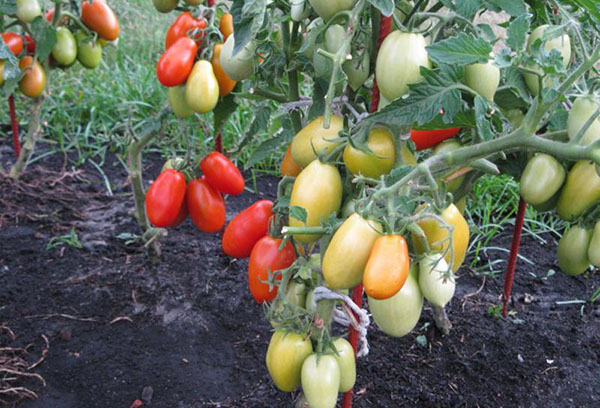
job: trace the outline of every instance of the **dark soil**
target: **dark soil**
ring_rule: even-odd
[[[162,262],[154,264],[140,247],[128,244],[117,235],[138,232],[132,217],[132,202],[124,169],[114,157],[103,168],[111,184],[113,196],[109,196],[101,174],[90,164],[75,170],[56,153],[32,165],[19,183],[0,176],[0,320],[17,334],[12,347],[27,346],[31,362],[46,357],[34,370],[47,380],[44,388],[34,379],[22,383],[37,392],[40,398],[20,403],[23,408],[127,408],[137,399],[153,394],[149,406],[158,408],[225,407],[291,407],[294,396],[277,391],[269,378],[264,361],[271,328],[246,288],[246,260],[233,260],[221,254],[219,236],[201,233],[188,221],[162,240]],[[536,262],[534,266],[518,261],[512,308],[517,314],[508,320],[491,315],[487,308],[500,304],[502,276],[485,278],[463,268],[449,315],[455,327],[445,338],[433,327],[430,310],[426,309],[416,331],[399,340],[385,336],[373,324],[368,334],[372,353],[359,361],[355,407],[600,407],[600,309],[587,303],[581,314],[581,304],[560,305],[555,302],[588,298],[600,284],[600,276],[570,278],[559,272],[543,281],[549,269],[559,270],[555,261],[556,240],[549,236],[546,246],[525,236],[521,253]],[[227,199],[228,219],[259,197],[273,198],[277,179],[265,176],[258,181],[259,196],[249,193]],[[67,245],[46,249],[51,238],[68,234],[74,227],[83,249]],[[161,159],[149,156],[146,174],[156,176]],[[493,244],[508,248],[511,231],[505,231]],[[12,160],[8,146],[0,149],[1,162],[5,167]],[[489,256],[507,257],[501,252]]]

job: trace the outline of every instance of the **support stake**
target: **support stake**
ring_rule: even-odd
[[[13,139],[14,151],[17,158],[20,156],[21,148],[19,137],[19,127],[17,119],[13,93],[8,98],[9,109]]]
[[[514,277],[515,270],[521,239],[522,230],[524,222],[525,211],[527,204],[521,197],[519,204],[517,215],[515,220],[515,224],[509,260],[505,276],[505,280],[503,300],[503,316],[506,317],[507,315],[508,302],[510,298]]]

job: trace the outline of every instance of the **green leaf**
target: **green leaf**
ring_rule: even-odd
[[[328,88],[328,82],[322,78],[318,78],[314,81],[313,88],[313,102],[309,109],[308,114],[308,120],[312,120],[319,116],[323,115],[325,108],[325,96],[327,92]]]
[[[36,52],[39,59],[43,60],[49,56],[57,40],[56,35],[56,29],[42,17],[37,17],[31,24],[31,29],[36,45]]]
[[[286,144],[291,140],[292,134],[288,131],[282,131],[280,135],[265,141],[256,149],[246,163],[244,168],[249,169],[254,165],[264,160],[272,155],[279,150]]]
[[[234,31],[234,43],[233,56],[237,54],[254,38],[261,28],[264,22],[266,7],[266,0],[235,0],[229,10],[233,17]]]
[[[491,125],[487,117],[487,113],[490,107],[488,101],[484,98],[478,95],[475,99],[475,115],[477,126],[478,132],[482,140],[486,141],[490,140],[494,138],[494,133],[492,132]]]
[[[214,125],[213,130],[215,134],[221,131],[222,128],[227,121],[231,114],[236,110],[238,105],[233,94],[231,93],[221,99],[213,111],[214,115],[213,116]]]
[[[597,23],[600,22],[600,3],[598,3],[598,0],[566,0],[566,2],[581,8],[585,11],[587,15],[592,17]]]
[[[381,12],[384,16],[388,17],[392,15],[394,11],[394,1],[392,0],[369,0],[369,4],[370,3]]]
[[[563,130],[567,128],[568,112],[560,105],[555,109],[554,109],[551,115],[548,125],[548,131],[554,131]]]
[[[527,12],[526,6],[523,0],[488,0],[487,4],[489,8],[495,11],[504,11],[513,17],[517,17],[523,15]]]
[[[523,50],[525,45],[526,38],[529,31],[530,24],[530,20],[531,16],[528,14],[523,14],[511,22],[507,30],[507,37],[506,44],[513,50],[517,52]]]
[[[474,17],[477,11],[481,8],[482,4],[482,0],[462,0],[456,2],[456,12],[463,17],[470,20]]]
[[[4,14],[15,14],[17,10],[16,0],[0,0],[0,12]]]
[[[427,47],[427,51],[430,59],[438,64],[444,64],[462,66],[475,63],[484,63],[488,61],[491,50],[491,44],[483,38],[476,38],[471,35],[461,33],[457,35],[438,42]]]
[[[304,223],[306,223],[307,217],[307,212],[303,207],[295,206],[291,206],[289,212],[291,218],[294,218]]]
[[[450,128],[458,127],[463,128],[475,128],[476,126],[475,116],[473,110],[467,111],[461,111],[456,114],[453,119],[452,124],[444,123],[443,117],[442,115],[438,115],[430,122],[420,126],[413,127],[414,129],[421,130],[434,130]]]

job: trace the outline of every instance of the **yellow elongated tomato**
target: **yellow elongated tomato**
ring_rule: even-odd
[[[310,163],[317,158],[314,151],[325,154],[329,153],[341,143],[333,140],[339,138],[338,134],[343,128],[343,118],[333,115],[331,119],[329,128],[324,128],[324,116],[319,117],[312,121],[299,132],[295,136],[292,142],[291,153],[294,161],[304,168]]]
[[[471,88],[486,98],[491,102],[493,102],[495,94],[500,82],[500,69],[493,64],[493,60],[490,60],[486,63],[478,63],[465,66],[465,83]]]
[[[401,235],[392,235],[378,237],[373,246],[365,268],[363,279],[363,283],[365,291],[370,298],[379,300],[391,298],[400,290],[407,280],[410,268],[410,258],[406,241]]]
[[[420,69],[421,66],[431,68],[431,64],[425,47],[427,44],[425,38],[420,34],[396,31],[387,36],[382,44],[377,57],[376,66],[376,79],[381,92],[388,101],[392,101],[406,94],[409,90],[408,85],[416,83],[422,80]]]
[[[455,281],[454,276],[446,278],[444,276],[448,271],[448,265],[439,253],[426,255],[420,262],[419,275],[419,286],[424,297],[433,305],[439,307],[443,307],[451,300],[454,295],[455,289]]]
[[[296,218],[290,217],[289,221],[289,225],[293,227],[299,227],[303,226],[312,227],[319,226],[322,220],[327,219],[332,213],[336,213],[340,208],[342,199],[342,181],[339,172],[335,166],[328,164],[323,164],[318,159],[311,163],[299,174],[294,183],[290,200],[290,206],[296,206],[304,208],[307,213],[306,224]],[[315,242],[321,235],[297,235],[295,238],[299,241],[305,243]]]
[[[309,336],[291,332],[279,331],[275,331],[271,338],[266,355],[266,363],[269,373],[275,384],[279,389],[285,392],[291,392],[298,388],[301,382],[301,372],[304,361],[313,351],[311,342]]]
[[[310,4],[315,11],[324,21],[328,21],[332,17],[339,12],[344,10],[348,10],[352,9],[356,2],[356,0],[310,0]]]
[[[311,408],[335,408],[340,386],[340,369],[334,356],[330,355],[322,355],[312,354],[303,362],[301,377],[302,387],[304,395]]]
[[[36,98],[42,95],[46,85],[46,75],[39,61],[35,60],[35,62],[31,56],[26,56],[20,59],[19,65],[20,69],[25,71],[25,74],[19,83],[19,87],[23,94],[31,98]]]
[[[281,164],[281,168],[280,170],[282,177],[286,176],[297,177],[300,172],[302,171],[302,167],[295,162],[292,156],[291,151],[291,143],[287,149]]]
[[[221,66],[230,79],[236,81],[241,81],[251,76],[254,72],[256,61],[255,50],[256,46],[251,42],[246,45],[239,53],[233,56],[233,52],[235,43],[235,34],[228,37],[223,46],[220,57]]]
[[[343,338],[338,338],[333,341],[333,344],[338,352],[334,356],[338,364],[340,371],[340,383],[339,392],[344,393],[353,388],[356,380],[356,367],[354,350],[349,342]]]
[[[544,46],[545,51],[549,52],[553,49],[557,49],[561,53],[563,61],[563,66],[566,68],[571,58],[571,46],[569,34],[563,34],[563,35],[547,41]],[[524,79],[531,93],[535,96],[539,94],[539,83],[537,75],[530,73],[524,73]],[[546,29],[551,27],[548,25],[541,25],[532,31],[528,39],[527,48],[529,50],[536,40],[542,38]],[[544,81],[544,86],[551,86],[553,81],[549,78]],[[527,68],[529,68],[542,73],[542,70],[536,65]]]
[[[594,227],[590,243],[588,247],[588,257],[592,265],[599,267],[600,265],[600,221],[598,221]]]
[[[219,95],[219,87],[217,79],[213,71],[212,65],[207,61],[201,60],[196,62],[187,80],[185,88],[185,98],[187,103],[195,112],[202,113],[206,113],[213,110],[218,101]]]
[[[452,241],[454,257],[451,259],[451,251],[447,252],[445,259],[451,266],[453,272],[456,272],[462,264],[466,255],[469,241],[469,226],[457,207],[452,204],[444,210],[440,216],[448,224],[454,228],[452,237]],[[431,218],[427,218],[418,222],[418,224],[424,232],[431,251],[440,252],[445,252],[449,246],[449,239],[442,244],[439,243],[449,237],[449,231],[442,226],[437,220]],[[412,241],[416,251],[420,254],[425,253],[425,248],[420,237],[413,233],[412,236]],[[422,211],[425,207],[421,207],[418,211]]]
[[[574,102],[569,114],[567,122],[567,127],[569,139],[572,140],[576,138],[579,132],[590,118],[596,111],[600,106],[591,96],[584,96],[576,99]],[[579,142],[580,145],[586,146],[600,138],[600,118],[596,118],[588,128]]]
[[[591,263],[588,257],[588,251],[592,237],[592,231],[576,226],[572,226],[569,230],[564,233],[559,242],[557,250],[557,255],[559,266],[567,275],[574,276],[582,274],[587,270]]]
[[[566,182],[561,192],[557,207],[558,215],[565,220],[570,221],[581,215],[594,204],[600,200],[600,176],[596,173],[594,163],[592,162],[583,160],[576,163],[569,172]]]
[[[350,289],[361,283],[366,266],[374,244],[382,232],[382,226],[375,221],[363,219],[358,213],[353,213],[343,223],[333,236],[324,256],[322,266],[322,272],[328,287],[332,289]]]
[[[400,337],[404,336],[414,329],[419,320],[423,306],[423,296],[421,292],[416,278],[410,273],[407,279],[401,290],[392,297],[384,300],[379,300],[368,298],[369,309],[378,327],[385,333],[393,337]]]
[[[367,177],[374,178],[378,178],[382,175],[388,174],[392,170],[395,160],[395,147],[392,133],[386,129],[372,129],[369,134],[368,139],[366,144],[373,154],[363,151],[348,144],[344,150],[343,157],[344,162],[348,170],[355,175],[361,174]]]
[[[549,201],[559,190],[562,186],[566,177],[566,172],[562,165],[552,156],[545,154],[538,154],[530,159],[524,170],[520,180],[520,192],[521,196],[527,203],[535,206],[539,206]]]
[[[185,97],[185,86],[176,86],[168,88],[168,100],[173,111],[176,117],[184,119],[189,117],[193,115],[194,111],[188,104]]]

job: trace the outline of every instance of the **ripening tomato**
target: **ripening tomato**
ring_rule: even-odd
[[[146,212],[149,220],[155,227],[169,227],[173,225],[180,215],[184,202],[186,194],[186,183],[185,176],[182,172],[172,169],[168,169],[160,173],[160,174],[147,191],[145,199]]]
[[[67,27],[59,27],[56,31],[56,42],[52,50],[52,55],[58,64],[64,66],[69,66],[75,62],[77,58],[77,45],[75,37]]]
[[[46,75],[39,61],[35,60],[35,62],[31,56],[25,56],[20,59],[19,65],[20,69],[25,71],[25,76],[19,81],[19,87],[23,94],[31,98],[36,98],[42,95],[46,85]]]
[[[593,205],[600,200],[600,176],[596,173],[594,162],[583,160],[576,163],[571,169],[568,174],[567,179],[561,192],[557,207],[558,215],[566,221],[571,221],[582,214]]]
[[[292,190],[290,201],[290,207],[296,206],[304,208],[307,216],[305,223],[291,216],[289,219],[289,225],[293,227],[299,227],[303,226],[310,227],[321,226],[321,221],[328,218],[332,213],[336,213],[340,209],[342,197],[342,182],[340,174],[336,167],[332,165],[322,163],[318,160],[314,160],[299,174],[294,183]],[[320,235],[297,235],[295,239],[303,243],[310,243],[319,239]]]
[[[572,140],[576,138],[579,132],[594,113],[600,108],[600,106],[592,96],[583,96],[575,99],[567,120],[567,126],[569,139]],[[588,128],[579,142],[580,145],[586,146],[600,138],[600,118],[596,118]]]
[[[348,170],[355,175],[362,174],[363,176],[377,179],[381,176],[389,173],[394,166],[396,158],[395,147],[392,133],[387,129],[378,128],[370,131],[366,145],[373,153],[369,153],[354,147],[349,143],[343,151],[343,160]]]
[[[396,31],[388,35],[382,44],[377,57],[376,66],[376,80],[381,92],[387,100],[392,101],[406,94],[409,90],[408,85],[421,81],[422,77],[420,70],[421,67],[431,68],[431,61],[429,60],[426,48],[427,44],[425,39],[422,34],[414,33],[407,33]]]
[[[169,87],[177,86],[183,84],[188,78],[192,70],[197,50],[197,45],[190,37],[182,37],[175,42],[171,47],[166,50],[159,60],[156,67],[156,71],[159,82],[164,86]]]
[[[201,4],[204,0],[184,0],[185,2],[191,6],[197,6]]]
[[[243,177],[241,173],[234,163],[230,161],[227,157],[220,153],[215,151],[206,156],[201,162],[200,165],[202,171],[207,180],[214,189],[224,194],[237,195],[243,192],[245,185]]]
[[[341,142],[333,139],[339,139],[339,132],[344,128],[343,118],[333,115],[331,117],[329,129],[324,128],[324,115],[315,119],[303,128],[293,139],[291,147],[292,156],[295,162],[304,167],[308,166],[311,162],[317,158],[315,152],[327,154],[337,147]]]
[[[194,223],[201,231],[209,233],[217,232],[222,229],[225,222],[225,203],[220,193],[212,188],[208,182],[203,178],[192,180],[188,185],[186,198],[189,213]]]
[[[77,42],[77,59],[83,66],[89,69],[94,69],[98,67],[102,60],[102,47],[99,42],[94,40],[88,36],[81,30],[80,30],[75,33],[75,37]]]
[[[236,86],[237,82],[228,77],[226,73],[221,66],[220,57],[223,48],[223,44],[215,44],[214,47],[213,55],[211,59],[211,63],[213,67],[213,70],[218,82],[219,88],[219,92],[220,96],[225,96],[229,94]]]
[[[4,66],[5,62],[4,60],[0,60],[0,86],[2,86],[3,85],[5,81],[3,72],[4,70]]]
[[[477,63],[465,66],[465,84],[493,103],[495,94],[500,82],[500,69],[493,64],[493,59],[491,59],[486,63]]]
[[[592,236],[588,248],[588,257],[592,265],[599,267],[600,265],[600,221],[598,221],[595,226],[593,230]]]
[[[28,34],[26,34],[24,44],[25,44],[26,52],[31,55],[35,54],[36,50],[36,44],[34,39]]]
[[[312,354],[306,358],[302,366],[301,377],[302,389],[305,397],[308,403],[311,408],[336,408],[338,394],[340,386],[340,369],[334,356],[329,354]]]
[[[173,111],[176,117],[184,119],[189,117],[193,115],[194,111],[187,103],[185,97],[185,86],[177,86],[173,87],[169,87],[167,92],[168,96],[168,100]]]
[[[155,8],[158,12],[164,13],[168,13],[172,11],[177,7],[179,0],[153,0],[153,4]]]
[[[21,53],[23,49],[23,41],[22,37],[18,34],[13,32],[5,32],[1,34],[3,42],[7,45],[15,56]]]
[[[228,37],[232,34],[234,29],[233,22],[233,16],[229,13],[225,13],[221,16],[220,21],[219,28],[223,36],[223,41],[226,41]]]
[[[270,290],[269,284],[263,282],[269,280],[269,274],[279,270],[284,269],[292,265],[296,258],[296,254],[293,247],[289,242],[280,250],[282,239],[271,237],[267,235],[258,240],[252,249],[249,260],[248,275],[249,288],[253,297],[259,304],[264,302],[273,300],[277,295],[278,287],[274,287]],[[275,280],[281,280],[280,276]]]
[[[356,369],[355,354],[352,346],[345,338],[338,338],[332,341],[337,352],[334,356],[340,369],[340,383],[339,392],[344,393],[352,389],[354,386],[356,379]]]
[[[29,23],[33,21],[37,17],[42,15],[41,8],[39,4],[38,0],[16,0],[16,6],[17,8],[16,15],[19,20],[25,23]]]
[[[326,22],[332,17],[340,11],[349,10],[353,8],[357,0],[310,0],[310,4],[318,15]]]
[[[291,392],[297,389],[301,382],[301,376],[302,366],[306,358],[313,353],[311,340],[309,335],[279,330],[274,332],[270,340],[266,356],[266,363],[269,373],[275,384],[281,391],[287,392]]]
[[[411,140],[415,143],[417,151],[427,149],[435,146],[445,140],[451,138],[455,136],[460,132],[460,128],[446,128],[448,129],[428,130],[423,130],[411,129]]]
[[[282,177],[288,176],[292,177],[296,177],[301,172],[302,168],[300,165],[295,162],[292,156],[291,151],[291,142],[287,149],[281,164],[281,168],[280,170]]]
[[[204,36],[203,31],[206,27],[206,20],[202,17],[196,18],[189,12],[184,12],[177,18],[169,28],[166,35],[165,44],[165,51],[179,39],[179,38],[188,36],[190,33],[199,46],[202,44],[202,39]]]
[[[119,36],[120,30],[118,19],[110,7],[102,0],[94,0],[92,4],[87,0],[82,3],[81,10],[81,21],[90,29],[97,32],[100,37],[110,41],[116,40]]]
[[[206,113],[212,111],[218,103],[219,95],[219,85],[210,62],[203,60],[199,60],[194,65],[186,83],[185,96],[186,101],[193,110],[198,113]]]
[[[443,277],[450,271],[447,263],[440,253],[427,254],[420,262],[419,273],[419,286],[423,295],[431,305],[443,308],[454,296],[455,288],[455,280],[453,274],[449,277]]]
[[[378,237],[373,246],[364,270],[363,283],[365,291],[369,297],[378,300],[387,299],[395,295],[402,287],[405,283],[409,273],[410,265],[410,258],[406,241],[401,235],[390,235]]]
[[[225,42],[220,57],[221,61],[221,65],[229,78],[236,81],[241,81],[248,78],[254,73],[256,62],[255,52],[256,48],[255,43],[251,41],[238,53],[234,57],[233,53],[235,41],[235,35],[230,35]]]
[[[374,244],[382,232],[381,224],[375,221],[365,219],[356,213],[352,213],[344,222],[332,237],[324,256],[322,266],[322,272],[328,287],[332,289],[349,289],[358,285],[363,279],[363,274]]]
[[[272,208],[274,202],[267,200],[258,201],[235,216],[225,229],[222,239],[222,247],[224,252],[228,255],[237,258],[245,258],[249,256],[256,242],[266,235],[269,227],[269,221],[273,215]]]
[[[343,66],[343,70],[346,74],[348,78],[348,83],[351,89],[355,92],[365,83],[369,76],[370,72],[370,57],[369,52],[365,51],[360,59],[356,56],[353,55],[353,59],[348,61],[344,62]]]
[[[566,176],[565,168],[553,157],[549,155],[540,153],[529,160],[522,174],[520,181],[520,192],[521,196],[527,203],[535,206],[543,204],[547,202],[559,191],[563,184]]]
[[[589,267],[591,262],[588,256],[588,251],[592,237],[592,231],[576,226],[572,226],[569,230],[564,233],[559,242],[557,250],[557,255],[559,266],[567,275],[576,276],[585,272]]]

